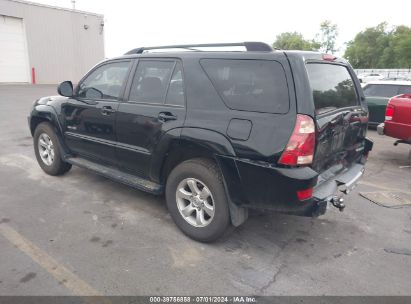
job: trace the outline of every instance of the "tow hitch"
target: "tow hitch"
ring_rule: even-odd
[[[335,196],[330,199],[330,203],[335,207],[339,209],[340,213],[341,212],[343,211],[345,207],[344,200],[342,197]]]

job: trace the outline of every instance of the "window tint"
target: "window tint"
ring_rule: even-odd
[[[410,86],[403,85],[399,86],[399,89],[398,94],[411,94],[411,86]]]
[[[358,104],[356,91],[351,77],[346,67],[332,64],[319,64],[311,63],[307,65],[307,70],[313,95],[316,113],[319,114],[336,109],[345,107],[354,106]]]
[[[175,63],[174,61],[169,61],[141,60],[139,63],[133,80],[129,99],[133,101],[151,103],[164,103],[166,93],[170,79]]]
[[[282,113],[288,112],[289,104],[288,88],[284,71],[280,63],[275,61],[261,60],[235,60],[213,59],[203,59],[200,63],[210,78],[214,86],[228,107],[232,109],[259,112]]]
[[[363,91],[364,91],[364,95],[368,97],[368,96],[385,97],[390,97],[394,96],[398,94],[398,86],[396,85],[374,84],[370,84],[365,87]]]
[[[179,105],[184,106],[185,102],[184,95],[183,74],[181,62],[177,62],[172,76],[170,82],[167,94],[166,100],[166,104]]]
[[[130,65],[129,61],[125,62],[124,61],[120,62],[114,62],[106,64],[97,68],[89,75],[84,80],[79,86],[77,94],[79,97],[91,99],[100,99],[117,100],[121,92],[121,89],[128,71]]]

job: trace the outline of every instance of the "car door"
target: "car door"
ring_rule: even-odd
[[[131,60],[116,60],[101,64],[89,72],[78,85],[75,91],[74,97],[68,99],[66,103],[62,105],[62,118],[64,122],[64,131],[66,142],[71,151],[79,155],[107,163],[114,164],[116,160],[115,147],[116,140],[115,133],[115,122],[116,112],[119,105],[119,100],[123,95],[125,84],[131,65]]]
[[[171,59],[151,59],[139,59],[133,78],[128,87],[127,99],[119,104],[116,119],[118,145],[117,154],[119,165],[123,170],[130,171],[142,177],[148,177],[152,155],[165,134],[171,130],[183,126],[185,118],[185,101],[182,64],[179,60]]]

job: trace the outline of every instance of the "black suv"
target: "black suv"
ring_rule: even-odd
[[[345,60],[314,52],[272,50],[270,46],[257,42],[229,44],[185,45],[133,49],[123,56],[101,62],[85,75],[74,89],[71,82],[65,80],[58,88],[59,96],[41,98],[34,103],[29,119],[29,124],[39,165],[49,175],[61,175],[76,165],[144,191],[159,195],[165,193],[168,209],[177,226],[191,238],[201,241],[211,241],[222,235],[229,225],[238,226],[248,218],[248,208],[260,208],[292,214],[310,216],[324,214],[328,202],[343,210],[342,193],[349,193],[363,173],[368,152],[372,149],[372,142],[366,138],[368,114],[360,84],[351,67]],[[229,51],[220,48],[235,47]]]

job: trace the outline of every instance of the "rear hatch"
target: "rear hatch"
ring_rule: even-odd
[[[361,105],[359,89],[353,80],[353,74],[344,64],[319,62],[308,62],[306,66],[312,91],[315,108],[315,117],[317,125],[316,144],[316,149],[313,164],[313,169],[320,173],[328,170],[336,174],[350,167],[361,158],[364,152],[365,139],[368,121],[366,108]]]

